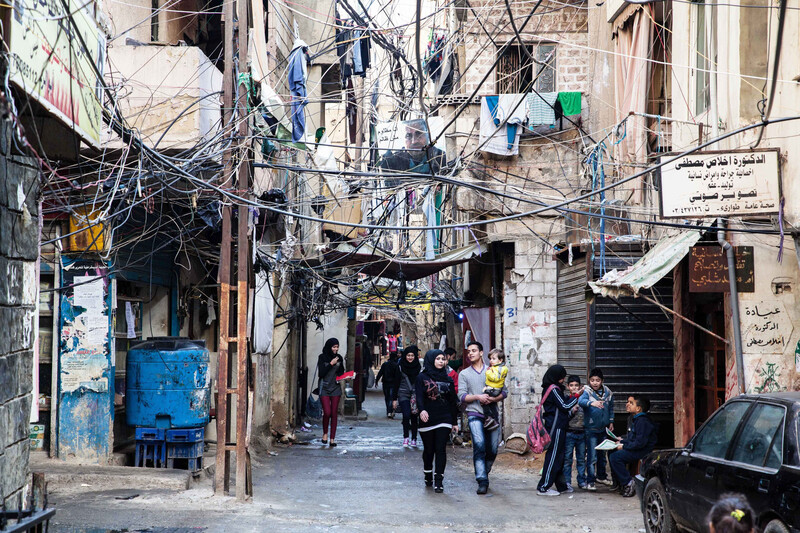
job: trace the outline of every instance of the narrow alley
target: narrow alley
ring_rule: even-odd
[[[214,497],[208,477],[182,492],[100,487],[75,487],[50,492],[51,504],[58,510],[50,529],[57,533],[96,533],[132,531],[170,532],[199,531],[231,532],[268,531],[313,532],[321,531],[424,532],[446,531],[463,532],[491,531],[584,532],[637,532],[643,526],[638,499],[625,499],[601,486],[595,494],[581,491],[555,498],[538,498],[535,494],[541,458],[528,462],[512,453],[501,453],[491,476],[491,488],[486,498],[475,494],[470,447],[448,448],[448,463],[444,494],[435,494],[422,483],[420,450],[402,448],[400,421],[384,418],[382,393],[370,391],[364,404],[369,416],[366,421],[340,420],[337,448],[322,447],[319,430],[312,428],[310,444],[273,448],[276,455],[256,454],[253,465],[254,503],[238,503],[233,497]]]

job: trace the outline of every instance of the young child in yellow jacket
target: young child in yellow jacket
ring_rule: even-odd
[[[490,351],[489,356],[490,367],[486,369],[485,387],[482,391],[492,397],[496,397],[501,394],[509,371],[505,363],[505,356],[502,350],[495,348]],[[484,410],[484,428],[490,431],[493,430],[499,426],[499,413],[497,403],[491,403],[483,406]]]

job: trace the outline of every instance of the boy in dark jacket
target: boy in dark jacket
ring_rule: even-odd
[[[627,464],[632,464],[637,462],[653,450],[657,440],[657,426],[650,418],[647,412],[650,406],[650,400],[642,395],[637,394],[629,397],[626,406],[626,411],[633,416],[631,427],[626,436],[620,440],[616,450],[610,454],[609,461],[611,469],[620,486],[621,493],[625,497],[631,497],[635,495],[635,488],[634,481],[627,468]]]
[[[608,485],[612,483],[608,478],[606,470],[606,452],[594,449],[606,438],[606,427],[613,432],[614,404],[613,392],[604,383],[603,371],[597,367],[590,371],[589,382],[585,387],[578,403],[584,410],[585,445],[587,454],[587,490],[594,491],[596,482]]]

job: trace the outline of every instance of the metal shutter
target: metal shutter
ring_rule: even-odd
[[[624,412],[627,396],[634,393],[643,393],[651,399],[651,413],[671,413],[673,408],[674,382],[672,317],[655,305],[641,298],[625,297],[617,299],[626,309],[647,323],[647,326],[607,298],[597,297],[590,309],[590,342],[593,366],[603,369],[606,384],[615,394],[615,412]],[[664,278],[653,287],[653,294],[648,289],[645,294],[652,298],[654,293],[657,300],[672,309],[673,301],[672,275]],[[606,270],[623,270],[638,260],[639,256],[623,257],[606,257]],[[595,258],[593,274],[596,280],[600,276],[599,260]]]
[[[568,374],[578,374],[584,382],[588,373],[587,338],[588,325],[587,308],[585,293],[587,283],[586,266],[586,259],[582,258],[575,261],[571,266],[559,263],[557,290],[557,362],[567,369]]]

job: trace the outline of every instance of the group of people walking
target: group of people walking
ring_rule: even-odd
[[[502,436],[497,404],[509,395],[505,383],[508,372],[502,350],[492,350],[486,364],[482,345],[474,340],[467,345],[468,366],[457,373],[448,365],[448,355],[437,349],[428,350],[420,363],[418,346],[406,346],[398,358],[396,352],[381,366],[375,383],[382,382],[388,418],[393,418],[399,408],[403,419],[403,446],[416,448],[418,435],[423,443],[423,475],[425,485],[443,493],[447,445],[453,433],[458,431],[459,412],[464,411],[472,441],[474,470],[478,494],[487,494],[490,474]],[[581,489],[596,491],[596,483],[603,483],[619,489],[624,496],[634,495],[633,480],[627,468],[652,450],[656,443],[657,427],[648,416],[649,400],[641,395],[630,395],[626,404],[629,417],[626,437],[614,436],[614,395],[604,382],[601,369],[592,369],[586,386],[582,386],[580,376],[568,376],[564,366],[554,364],[545,373],[542,383],[542,422],[551,439],[538,485],[538,495],[553,496],[574,491],[571,483],[573,456],[577,465],[577,483]],[[328,339],[318,362],[320,396],[323,407],[323,443],[335,446],[337,412],[341,389],[336,380],[344,371],[336,339]],[[605,453],[595,449],[605,439],[616,439],[616,445],[609,455],[611,478],[607,474]]]
[[[403,446],[416,448],[418,435],[423,443],[423,477],[425,485],[438,493],[445,491],[443,483],[447,459],[446,449],[452,434],[458,432],[458,422],[461,409],[465,412],[472,436],[474,468],[479,494],[486,494],[489,486],[488,476],[497,454],[501,434],[496,405],[508,396],[505,381],[508,372],[504,365],[504,356],[500,350],[493,351],[491,359],[497,368],[485,364],[482,344],[474,341],[467,346],[469,366],[458,373],[448,364],[452,350],[429,349],[421,363],[419,357],[420,349],[415,345],[406,346],[398,358],[395,353],[382,365],[375,382],[382,382],[388,418],[392,418],[399,408],[403,419]],[[343,373],[344,369],[334,368],[339,341],[329,338],[319,358],[320,394],[331,391],[323,385],[323,378],[330,380]],[[335,437],[336,418],[324,408],[323,427],[323,443]],[[323,400],[323,406],[334,405],[333,401]]]

